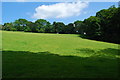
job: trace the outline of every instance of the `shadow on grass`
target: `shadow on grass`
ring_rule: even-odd
[[[3,78],[117,78],[119,73],[118,70],[118,60],[116,59],[110,58],[106,58],[95,56],[85,58],[81,57],[73,56],[62,56],[50,53],[51,52],[42,52],[34,53],[26,51],[2,51],[3,57]],[[92,50],[91,52],[93,52]]]
[[[101,57],[99,56],[104,57],[106,57],[111,58],[109,57],[113,58],[116,58],[116,56],[120,56],[120,49],[116,49],[110,48],[104,49],[97,51],[96,51],[92,49],[87,48],[83,48],[81,49],[77,49],[75,50],[79,53],[82,53],[88,55],[96,56]]]
[[[109,48],[105,49],[99,51],[106,54],[119,55],[120,55],[120,49],[116,49]]]

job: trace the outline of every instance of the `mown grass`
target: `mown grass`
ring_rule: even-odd
[[[84,39],[80,38],[79,35],[69,34],[53,34],[35,33],[15,32],[7,31],[3,31],[3,39],[2,37],[3,45],[3,72],[3,78],[117,78],[119,75],[119,67],[120,51],[117,44],[108,43]]]

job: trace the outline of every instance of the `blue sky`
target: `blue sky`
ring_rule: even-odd
[[[30,21],[34,21],[40,18],[44,18],[50,22],[52,23],[54,21],[61,22],[65,22],[63,23],[67,24],[71,22],[73,22],[77,20],[83,20],[91,16],[95,16],[95,13],[100,10],[102,9],[106,9],[113,5],[116,5],[117,7],[118,3],[116,2],[91,2],[83,4],[84,3],[81,3],[79,4],[83,6],[81,6],[74,4],[71,6],[74,8],[72,8],[69,6],[67,6],[63,4],[60,4],[56,2],[3,2],[2,5],[2,24],[6,23],[7,22],[12,22],[16,20],[17,19],[21,18],[26,19]],[[56,9],[59,8],[55,6],[59,6],[62,5],[61,9]],[[75,9],[78,7],[79,7],[79,9]],[[66,10],[66,9],[68,10],[68,14]],[[55,4],[59,4],[59,5],[55,5]],[[66,7],[67,7],[67,8],[63,8]],[[43,5],[45,6],[42,6]],[[76,15],[77,14],[79,15]]]

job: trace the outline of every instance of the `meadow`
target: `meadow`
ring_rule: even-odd
[[[3,68],[2,72],[3,78],[118,78],[119,74],[119,67],[120,51],[118,48],[118,44],[96,41],[92,40],[84,39],[80,37],[76,34],[59,34],[39,33],[20,32],[6,31],[2,31],[2,59],[3,65],[2,63]]]

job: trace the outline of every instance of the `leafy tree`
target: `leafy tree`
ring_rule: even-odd
[[[24,30],[24,31],[29,32],[37,32],[37,28],[35,23],[29,21],[26,26]]]
[[[109,39],[113,41],[111,42],[120,43],[119,33],[120,27],[120,7],[118,8],[117,8],[113,16],[112,17],[111,22],[110,20],[111,26],[110,24],[111,30],[110,28],[111,32],[112,33],[110,33],[112,37],[110,38],[112,39]]]
[[[69,34],[74,34],[75,32],[75,27],[73,23],[69,23],[67,26],[66,24],[67,28],[66,32]]]
[[[50,22],[47,22],[47,25],[45,27],[45,32],[48,33],[52,32],[52,26]]]
[[[100,19],[94,16],[92,16],[87,19],[85,19],[83,23],[85,23],[86,27],[85,28],[85,33],[87,38],[92,39],[98,39],[98,41],[101,34],[101,30],[100,26],[101,28],[100,23]]]
[[[39,19],[36,21],[35,22],[37,28],[37,32],[45,32],[45,28],[49,25],[51,24],[47,21],[43,19]]]
[[[57,33],[57,29],[58,27],[56,23],[57,22],[53,22],[52,26],[53,24],[53,32],[56,33]]]
[[[119,25],[120,21],[120,14],[119,16],[120,12],[119,8],[117,8],[114,6],[113,6],[108,9],[104,9],[96,13],[96,17],[99,17],[100,18],[101,32],[101,36],[103,37],[101,37],[103,41],[105,41],[117,43],[119,42],[118,39],[119,41],[118,37],[119,27],[120,23]]]
[[[18,19],[17,21],[16,19],[14,23],[13,23],[17,31],[24,31],[24,28],[25,30],[28,22],[26,19]]]
[[[3,26],[3,30],[11,31],[15,29],[13,25],[13,23],[5,23]]]
[[[2,25],[0,23],[0,30],[2,30]]]
[[[65,24],[61,22],[55,22],[53,23],[54,31],[57,33],[64,33]]]
[[[76,33],[81,34],[82,34],[83,30],[82,32],[83,21],[80,21],[78,20],[74,22],[75,30]]]

